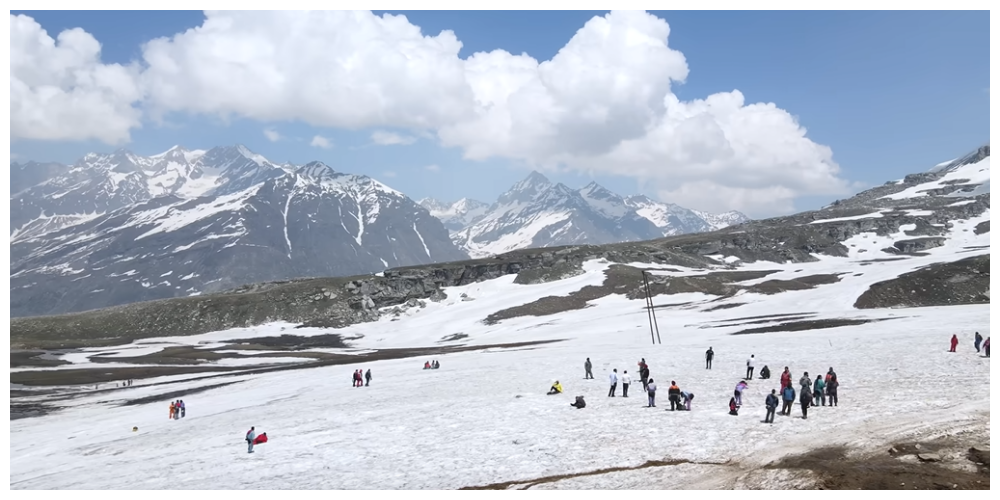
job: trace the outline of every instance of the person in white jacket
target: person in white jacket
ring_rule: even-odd
[[[616,390],[618,381],[617,369],[613,369],[612,373],[609,376],[610,388],[608,396],[611,397],[615,397]]]
[[[623,388],[623,397],[628,397],[628,389],[631,382],[631,378],[628,374],[626,369],[626,371],[624,371],[621,379]]]
[[[753,380],[754,366],[755,360],[752,354],[747,361],[747,373],[745,379],[748,380]]]

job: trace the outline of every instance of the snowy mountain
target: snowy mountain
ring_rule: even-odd
[[[90,154],[68,169],[11,196],[11,309],[14,316],[70,312],[131,302],[222,290],[249,283],[311,276],[363,274],[393,267],[463,259],[468,256],[452,244],[442,223],[405,195],[371,178],[337,172],[318,161],[302,166],[274,163],[240,145],[193,152],[178,147],[147,158],[122,150],[108,155]]]
[[[441,220],[450,231],[457,231],[477,221],[485,214],[489,207],[488,204],[475,200],[464,198],[452,204],[445,203],[432,198],[425,198],[419,201],[419,204],[425,208],[434,216]]]
[[[11,319],[10,489],[346,489],[778,490],[851,489],[989,489],[991,359],[972,347],[975,332],[990,337],[990,162],[988,148],[961,162],[870,189],[823,209],[753,222],[751,226],[652,241],[565,249],[530,249],[500,256],[493,262],[461,262],[387,271],[384,276],[306,280],[56,317]],[[766,395],[779,388],[780,372],[787,365],[794,376],[838,374],[839,403],[801,408],[764,424]],[[635,378],[628,398],[608,396],[608,374],[633,369],[642,357],[660,389],[652,407]],[[773,372],[769,379],[752,376],[736,416],[727,407],[750,355]],[[663,389],[673,382],[694,396],[690,411],[671,411]],[[507,204],[566,194],[534,183],[508,198]],[[248,455],[240,434],[253,425],[271,438]],[[187,405],[186,418],[165,420],[166,402],[182,397]],[[347,379],[356,369],[373,372],[370,387],[350,387]],[[69,352],[44,350],[88,339],[99,339]],[[293,179],[331,175],[317,165]],[[246,474],[250,463],[269,466],[275,473]],[[717,353],[711,371],[702,362],[709,345]],[[595,380],[584,380],[583,363],[591,358]],[[441,370],[420,370],[431,358],[440,361]],[[660,335],[651,335],[649,311],[655,314]],[[545,394],[555,380],[565,389],[561,394]],[[586,409],[570,408],[576,396],[585,397]],[[948,352],[952,334],[960,338],[956,352]],[[135,379],[135,386],[115,387],[124,379]],[[654,308],[646,305],[646,279]],[[314,325],[334,318],[345,324]]]
[[[593,182],[577,191],[560,184],[553,184],[539,172],[534,172],[514,186],[488,208],[477,202],[470,209],[461,201],[451,206],[427,199],[425,205],[452,230],[452,237],[456,244],[476,258],[523,248],[584,244],[600,244],[653,239],[680,234],[709,231],[750,220],[738,212],[715,215],[692,211],[676,205],[656,202],[644,196],[632,196],[624,198]]]

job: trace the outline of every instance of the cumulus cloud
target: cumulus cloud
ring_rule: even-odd
[[[435,164],[431,164],[433,165],[427,165],[424,169],[430,172],[436,173],[441,171],[441,167]]]
[[[378,130],[372,133],[371,138],[372,142],[377,145],[409,145],[416,142],[416,138],[391,132]]]
[[[755,216],[792,211],[799,196],[844,194],[848,189],[829,148],[812,142],[794,116],[771,103],[748,103],[737,89],[686,102],[675,97],[672,86],[685,80],[690,70],[684,55],[668,46],[670,28],[666,21],[644,12],[618,11],[589,20],[551,60],[539,62],[527,54],[515,55],[500,49],[459,58],[461,43],[450,30],[427,35],[403,16],[341,11],[207,12],[202,26],[142,46],[143,72],[129,80],[130,68],[100,65],[97,42],[77,29],[59,43],[76,49],[45,63],[55,49],[37,36],[18,36],[12,20],[12,108],[16,78],[31,80],[27,69],[14,69],[18,60],[56,68],[43,73],[64,96],[80,76],[111,73],[122,78],[84,78],[84,91],[108,107],[93,120],[113,123],[109,116],[123,117],[115,127],[65,125],[46,119],[34,134],[56,139],[98,133],[120,137],[139,123],[131,104],[144,95],[144,108],[154,117],[174,112],[255,119],[262,122],[299,121],[316,126],[353,129],[403,129],[418,137],[435,136],[443,146],[459,148],[466,159],[508,158],[541,169],[562,169],[631,177],[647,185],[663,199],[703,210],[739,209]],[[60,107],[38,97],[21,108],[19,125],[12,110],[12,137],[27,135],[26,118],[58,116]],[[378,130],[370,135],[374,144],[409,144],[415,138]],[[330,148],[330,141],[318,136],[310,144]]]
[[[100,58],[101,46],[93,36],[78,28],[62,31],[54,40],[33,18],[23,15],[11,15],[11,74],[10,81],[11,103],[11,138],[43,140],[98,140],[112,145],[127,142],[130,138],[130,130],[140,126],[140,112],[132,106],[143,97],[137,81],[138,67],[115,64],[102,64]]]
[[[263,131],[265,136],[268,140],[272,142],[276,142],[282,139],[281,134],[276,131],[276,130],[272,128],[268,128]]]
[[[317,135],[312,138],[310,144],[311,146],[320,148],[325,149],[329,149],[333,147],[332,142],[328,139],[321,136]]]

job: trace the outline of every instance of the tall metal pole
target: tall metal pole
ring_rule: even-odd
[[[654,307],[649,286],[647,275],[644,269],[642,273],[646,298],[648,317],[651,333],[651,340],[654,344],[658,343],[662,344],[660,337],[657,320],[656,320]],[[654,327],[655,329],[655,338],[654,335]]]

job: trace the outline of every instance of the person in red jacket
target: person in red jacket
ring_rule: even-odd
[[[791,375],[788,367],[786,366],[780,378],[781,388],[791,386]]]
[[[256,438],[253,439],[253,444],[256,445],[262,444],[267,442],[268,440],[266,432],[259,434]]]
[[[951,345],[950,352],[956,352],[956,348],[958,344],[958,339],[957,335],[953,335],[951,339]]]

